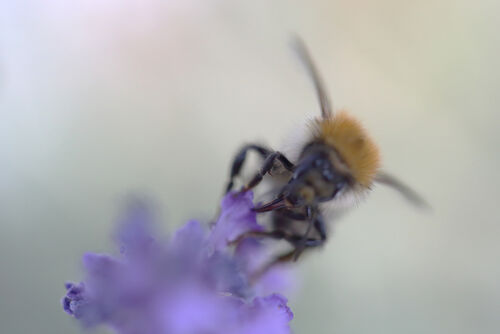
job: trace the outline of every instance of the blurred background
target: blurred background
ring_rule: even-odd
[[[77,323],[62,311],[59,300],[64,293],[64,281],[81,279],[80,257],[84,251],[108,252],[114,249],[108,238],[125,196],[139,192],[154,200],[168,231],[190,218],[210,219],[214,214],[227,177],[230,160],[241,144],[257,140],[278,148],[291,129],[320,112],[312,84],[287,44],[292,33],[299,33],[307,43],[323,75],[336,107],[346,107],[361,120],[381,146],[384,167],[414,187],[432,204],[433,212],[419,212],[388,188],[377,187],[368,200],[338,223],[326,247],[299,262],[303,288],[290,300],[296,318],[292,322],[294,333],[498,333],[500,329],[500,232],[498,202],[500,191],[499,117],[500,2],[491,0],[393,1],[295,1],[163,0],[16,1],[0,0],[0,331],[7,334],[34,333],[81,333]]]

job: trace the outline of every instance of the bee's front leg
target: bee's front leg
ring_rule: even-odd
[[[293,163],[291,163],[280,151],[275,151],[267,156],[263,163],[262,167],[255,175],[248,184],[243,187],[241,191],[243,192],[251,189],[258,185],[262,180],[264,175],[271,171],[274,166],[276,161],[280,161],[284,168],[290,171],[293,171],[295,167]]]
[[[232,190],[234,183],[234,178],[238,175],[245,160],[248,151],[252,150],[256,151],[264,160],[272,151],[262,146],[254,144],[250,144],[244,146],[238,153],[235,157],[233,161],[230,173],[230,177],[228,183],[226,187],[226,193]]]

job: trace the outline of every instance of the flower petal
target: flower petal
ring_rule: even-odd
[[[221,212],[219,217],[211,232],[210,243],[214,250],[221,250],[227,247],[227,244],[234,241],[245,232],[252,231],[259,231],[263,229],[257,222],[255,212],[251,210],[253,207],[253,193],[249,191],[247,192],[238,194],[234,193],[228,193],[223,199],[221,205]]]

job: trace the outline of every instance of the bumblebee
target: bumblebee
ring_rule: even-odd
[[[322,80],[304,43],[299,39],[295,39],[293,44],[294,48],[305,67],[314,84],[322,115],[311,120],[306,125],[306,135],[295,145],[299,155],[289,158],[282,153],[257,144],[246,145],[238,152],[233,161],[226,192],[230,192],[234,186],[234,180],[239,174],[248,152],[256,151],[263,159],[261,167],[251,180],[239,192],[249,191],[260,184],[266,174],[272,174],[271,180],[277,184],[273,199],[252,209],[257,213],[272,212],[273,229],[269,231],[248,232],[239,239],[250,237],[267,237],[287,240],[294,248],[277,258],[269,265],[298,258],[304,249],[321,246],[327,240],[326,213],[334,214],[354,205],[366,196],[371,190],[374,183],[385,184],[397,190],[409,200],[420,206],[426,205],[419,195],[395,178],[380,169],[380,157],[379,148],[357,119],[345,111],[334,111]],[[273,171],[282,169],[286,172],[278,177]]]

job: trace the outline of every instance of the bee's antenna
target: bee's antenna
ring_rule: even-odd
[[[375,182],[391,187],[396,190],[400,192],[409,202],[418,207],[422,209],[430,210],[431,206],[416,192],[408,186],[392,175],[385,172],[379,172],[375,177]]]
[[[328,96],[326,92],[325,85],[318,72],[314,62],[311,57],[305,44],[300,37],[295,35],[292,38],[291,44],[293,48],[306,68],[308,72],[314,83],[320,104],[322,117],[325,119],[327,118],[331,118],[333,114],[333,109]]]

